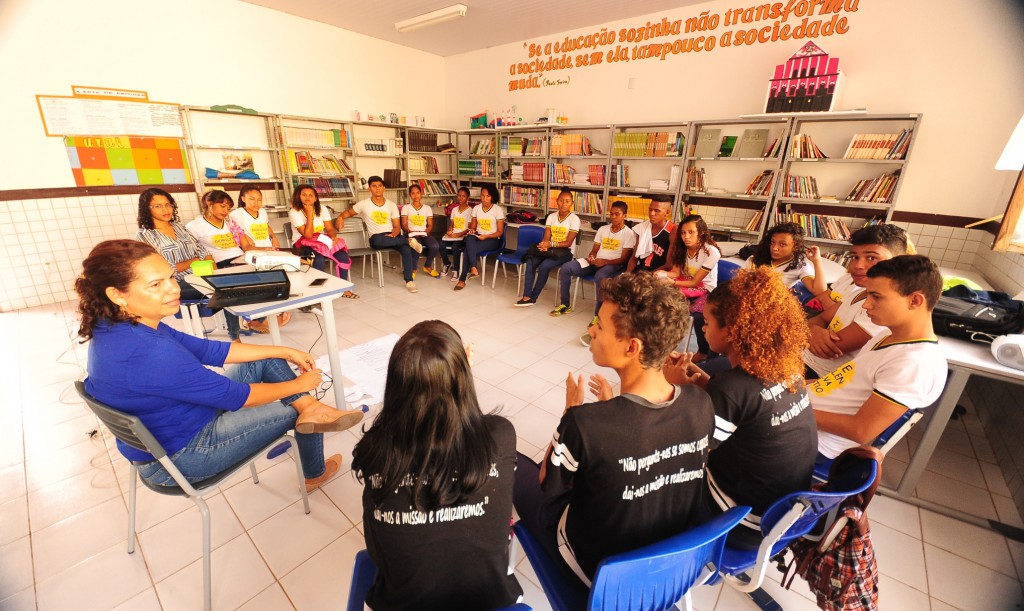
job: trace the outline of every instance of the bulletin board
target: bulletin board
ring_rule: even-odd
[[[142,185],[157,184],[188,184],[192,182],[189,170],[184,140],[172,138],[153,138],[98,136],[67,136],[64,140],[76,186]]]

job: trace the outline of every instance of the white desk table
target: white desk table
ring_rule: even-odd
[[[275,315],[304,306],[320,305],[323,315],[327,349],[331,370],[332,385],[335,397],[335,406],[339,409],[346,409],[345,395],[337,342],[337,331],[332,302],[345,292],[353,289],[354,283],[314,269],[310,268],[305,271],[287,272],[290,283],[290,297],[284,300],[229,307],[227,310],[248,321],[257,318],[266,317],[269,325],[272,342],[277,345],[281,345],[280,327]],[[214,273],[234,273],[253,270],[252,266],[235,266],[214,271]],[[314,287],[309,284],[317,278],[325,278],[326,282],[319,286]]]

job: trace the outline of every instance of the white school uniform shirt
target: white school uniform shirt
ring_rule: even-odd
[[[473,209],[470,205],[464,211],[460,211],[458,207],[453,208],[450,214],[451,222],[451,226],[454,232],[462,232],[468,229],[473,216]],[[445,241],[463,241],[465,236],[452,237],[446,236],[442,238]]]
[[[717,287],[717,273],[718,263],[721,257],[721,252],[717,247],[708,245],[706,253],[704,248],[699,248],[694,258],[687,255],[684,272],[692,278],[702,269],[708,272],[702,280],[703,287],[709,292],[713,290]]]
[[[555,243],[564,242],[568,237],[569,233],[574,232],[579,233],[581,224],[580,218],[574,212],[570,212],[565,219],[559,220],[559,214],[557,211],[549,214],[545,224],[551,231],[551,241]],[[578,240],[574,240],[569,247],[572,254],[575,254]]]
[[[303,237],[299,228],[304,227],[306,223],[306,216],[304,210],[299,210],[291,209],[289,212],[289,219],[292,224],[293,228],[292,234],[293,244]],[[330,217],[329,213],[325,207],[321,206],[321,212],[319,216],[314,219],[314,225],[313,229],[314,233],[323,233],[326,222],[330,221]]]
[[[813,278],[815,274],[813,264],[806,259],[802,265],[790,270],[786,270],[792,260],[790,259],[773,267],[782,275],[783,284],[788,288],[792,288],[799,282],[808,277]],[[753,258],[752,256],[745,261],[744,269],[750,269],[754,267]]]
[[[271,235],[272,230],[269,225],[269,218],[265,210],[261,208],[255,218],[244,208],[233,209],[229,216],[241,227],[246,235],[253,241],[255,246],[262,248],[269,248],[273,246]]]
[[[483,210],[483,205],[476,206],[473,210],[473,217],[477,222],[477,234],[491,234],[496,232],[498,228],[497,222],[505,220],[505,213],[502,207],[497,204],[493,204],[488,212]]]
[[[226,219],[220,228],[216,227],[203,217],[199,216],[186,224],[186,228],[204,247],[213,258],[216,263],[243,255],[242,249],[236,244],[230,230],[230,220]]]
[[[947,374],[947,362],[935,338],[922,339],[880,346],[890,334],[886,331],[873,337],[856,357],[809,385],[810,404],[815,410],[848,415],[856,414],[867,399],[873,394],[905,409],[923,409],[935,402],[943,390]],[[834,458],[844,450],[861,444],[839,436],[818,430],[818,451],[827,457]]]
[[[385,199],[384,205],[376,206],[370,198],[359,201],[351,208],[360,216],[369,234],[374,235],[386,233],[391,233],[394,229],[391,219],[400,219],[399,209],[393,201]]]
[[[401,210],[401,216],[407,217],[409,236],[427,236],[427,218],[433,216],[433,211],[429,205],[422,203],[418,211],[411,203],[403,206]]]
[[[636,244],[636,235],[631,228],[624,224],[622,228],[616,232],[612,231],[610,223],[599,228],[595,234],[594,243],[600,245],[596,258],[604,260],[612,260],[620,258],[624,250],[634,248]]]
[[[846,274],[833,284],[832,293],[841,297],[840,305],[826,328],[830,331],[837,332],[855,323],[871,337],[887,331],[887,328],[876,324],[872,322],[863,307],[866,296],[866,290],[855,285],[850,274]],[[806,348],[803,352],[803,359],[805,364],[820,375],[832,371],[856,357],[860,350],[853,350],[837,358],[829,359],[816,356]]]

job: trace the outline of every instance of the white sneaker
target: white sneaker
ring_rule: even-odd
[[[419,254],[423,252],[423,246],[416,240],[410,237],[409,241],[409,245],[413,250]]]
[[[410,281],[406,283],[406,286],[409,292],[414,293],[418,292],[418,290],[414,282]]]

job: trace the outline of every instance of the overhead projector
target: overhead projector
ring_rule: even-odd
[[[301,259],[296,255],[287,252],[277,251],[250,251],[245,254],[245,262],[255,267],[255,269],[260,271],[267,270],[279,269],[287,271],[300,271]]]

